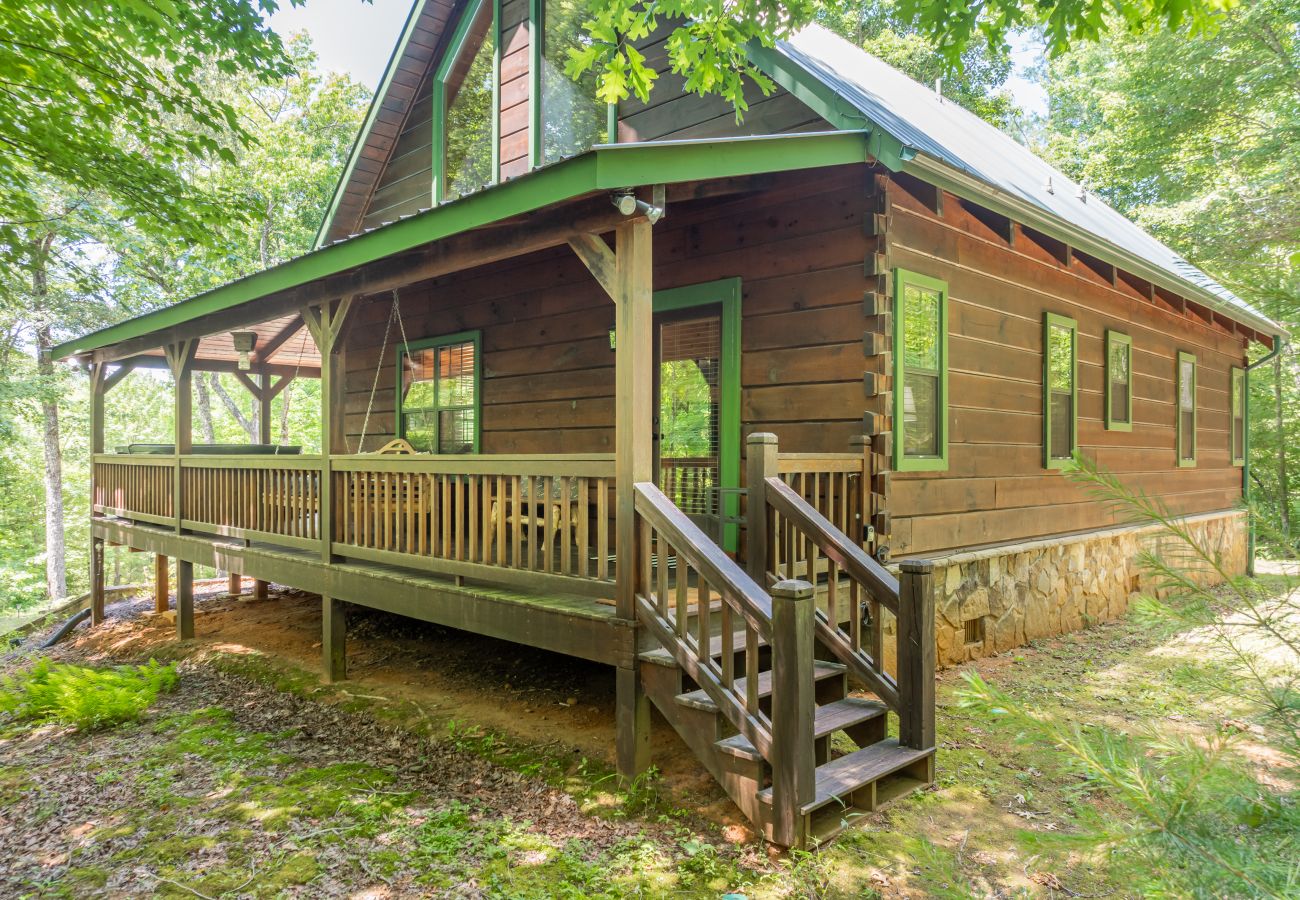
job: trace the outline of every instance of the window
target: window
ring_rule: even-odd
[[[476,332],[453,335],[413,344],[399,354],[399,376],[400,392],[398,410],[399,433],[418,451],[445,454],[477,453],[479,448],[480,335]]]
[[[1045,316],[1044,351],[1044,403],[1045,467],[1051,469],[1069,467],[1078,446],[1077,423],[1077,323],[1072,319],[1047,312]]]
[[[1177,356],[1177,374],[1176,381],[1177,403],[1177,464],[1182,467],[1195,466],[1197,457],[1197,440],[1196,431],[1197,421],[1196,398],[1196,359],[1193,353],[1179,352]]]
[[[591,69],[575,80],[565,73],[569,48],[582,50],[591,40],[581,25],[591,14],[582,0],[538,0],[541,10],[542,52],[540,62],[540,85],[541,107],[538,112],[539,162],[547,164],[582,152],[606,139],[608,105],[596,99],[596,74]]]
[[[898,268],[895,272],[895,335],[894,448],[895,468],[899,471],[947,470],[948,465],[947,402],[947,286],[944,282]]]
[[[477,190],[496,180],[496,42],[495,3],[491,0],[481,0],[467,9],[453,36],[447,53],[438,70],[435,83],[434,109],[443,114],[435,117],[435,146],[439,151],[434,188],[434,202],[452,199]]]
[[[1240,367],[1231,367],[1231,388],[1231,451],[1232,465],[1244,465],[1245,452],[1246,404],[1246,371]]]
[[[1106,330],[1107,377],[1105,395],[1106,412],[1105,423],[1108,430],[1128,431],[1132,430],[1132,341],[1130,336],[1119,332]]]

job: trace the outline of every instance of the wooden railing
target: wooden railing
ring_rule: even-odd
[[[175,515],[173,501],[176,457],[115,457],[97,454],[93,461],[93,512],[97,514],[129,517],[156,524],[173,524]]]
[[[181,528],[192,531],[212,533],[309,549],[317,548],[321,542],[320,486],[322,458],[307,456],[263,456],[180,456],[181,478]]]
[[[344,556],[410,566],[446,574],[534,586],[549,585],[600,596],[610,596],[615,575],[610,545],[614,461],[612,455],[518,457],[514,456],[368,456],[334,457],[334,552]]]
[[[860,453],[778,453],[777,458],[777,475],[810,506],[818,511],[842,533],[861,542],[866,519],[868,477],[864,455]],[[806,575],[806,570],[799,571],[789,568],[786,577]]]
[[[773,837],[779,843],[794,844],[801,810],[815,795],[812,587],[804,582],[781,582],[768,592],[758,584],[654,485],[640,482],[634,487],[638,547],[635,586],[638,619],[709,697],[740,735],[771,765],[773,785]],[[771,707],[761,704],[760,677],[765,673],[761,653],[770,652]]]
[[[923,560],[902,563],[903,585],[799,491],[785,481],[774,435],[754,434],[748,440],[748,557],[751,576],[775,582],[793,573],[808,573],[820,596],[816,618],[816,639],[848,668],[850,675],[878,695],[899,717],[901,743],[919,749],[930,749],[934,740],[934,675],[935,671],[933,565]],[[884,616],[897,616],[896,677],[884,669]]]

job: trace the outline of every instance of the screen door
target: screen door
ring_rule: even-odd
[[[709,535],[718,540],[722,528],[719,514],[720,408],[722,365],[721,307],[699,307],[655,316],[656,390],[655,447],[658,484],[667,496]]]

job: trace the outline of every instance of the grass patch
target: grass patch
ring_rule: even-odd
[[[40,658],[30,669],[16,676],[6,676],[0,687],[0,712],[18,721],[68,724],[87,732],[138,720],[161,692],[173,690],[178,680],[174,667],[159,665],[154,659],[142,666],[101,669],[65,664],[54,664],[47,658]]]

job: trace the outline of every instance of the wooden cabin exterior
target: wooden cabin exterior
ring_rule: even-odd
[[[868,809],[934,777],[934,667],[1119,613],[1135,586],[1136,530],[1063,475],[1077,450],[1166,501],[1244,568],[1243,474],[1247,347],[1276,347],[1278,330],[1239,300],[1168,264],[1164,249],[1096,201],[1072,217],[955,168],[929,132],[893,126],[852,83],[855,68],[884,65],[818,31],[753,56],[781,87],[740,124],[715,100],[666,91],[652,103],[597,109],[550,64],[567,7],[557,0],[461,3],[420,0],[410,20],[311,254],[57,348],[91,371],[95,620],[102,618],[103,546],[119,544],[178,559],[177,635],[193,637],[192,565],[207,565],[321,594],[326,674],[345,677],[346,608],[360,604],[606,663],[616,669],[619,770],[644,769],[652,702],[757,826],[776,843],[795,846],[838,826],[843,804]],[[190,426],[190,382],[194,371],[233,371],[258,400],[265,427],[275,397],[294,377],[321,379],[321,454],[196,452]],[[168,367],[175,377],[176,441],[153,455],[105,453],[102,412],[115,383],[138,367]],[[841,731],[860,748],[836,757],[829,736]],[[642,43],[649,59],[662,57],[662,32]]]

